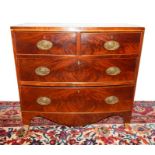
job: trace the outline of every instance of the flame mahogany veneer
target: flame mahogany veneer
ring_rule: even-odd
[[[36,116],[41,116],[51,120],[54,122],[71,126],[79,126],[97,122],[106,117],[109,117],[115,115],[119,115],[123,117],[125,122],[129,122],[131,117],[131,113],[134,97],[140,59],[144,32],[144,27],[65,27],[43,26],[24,26],[12,26],[11,28],[13,44],[20,98],[23,121],[23,124],[29,124],[32,118]]]

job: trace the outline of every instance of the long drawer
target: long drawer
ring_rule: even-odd
[[[72,56],[58,56],[46,57],[41,56],[39,57],[19,58],[17,62],[18,63],[19,71],[19,77],[20,81],[28,81],[49,82],[105,82],[111,84],[114,82],[133,81],[134,83],[135,77],[135,71],[137,63],[137,59],[135,58],[112,58],[96,57],[86,56],[82,57]]]
[[[134,86],[127,86],[105,87],[36,87],[22,86],[20,87],[21,93],[21,103],[22,111],[28,111],[49,112],[108,112],[108,113],[112,112],[127,111],[131,110],[133,102],[134,90]]]

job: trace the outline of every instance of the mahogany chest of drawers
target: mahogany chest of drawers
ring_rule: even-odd
[[[76,27],[32,26],[28,26],[11,26],[14,53],[16,65],[18,83],[22,114],[24,124],[28,124],[33,117],[40,116],[51,120],[54,122],[71,126],[75,126],[84,125],[97,122],[106,117],[117,115],[122,116],[125,122],[129,122],[130,120],[135,91],[137,77],[143,39],[144,31],[144,27]]]

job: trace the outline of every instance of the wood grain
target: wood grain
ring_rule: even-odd
[[[68,87],[30,87],[22,86],[21,89],[21,95],[22,99],[21,104],[22,110],[26,111],[30,111],[51,112],[112,112],[116,112],[126,110],[128,110],[132,108],[133,100],[133,94],[134,86],[122,87]],[[47,97],[51,99],[51,104],[47,105],[40,105],[36,102],[38,98],[43,96]],[[118,97],[119,101],[119,102],[113,105],[110,105],[105,102],[105,98],[110,96],[114,96]]]
[[[17,54],[44,54],[61,55],[72,55],[76,54],[76,33],[54,33],[48,32],[50,33],[42,32],[13,32],[13,36],[16,41],[15,44]],[[36,45],[41,40],[47,40],[53,43],[53,47],[51,49],[47,50],[42,50],[38,49]]]
[[[18,79],[19,92],[20,96],[22,110],[23,122],[25,124],[29,124],[31,119],[36,116],[40,116],[51,120],[57,123],[72,126],[86,125],[97,122],[104,118],[116,115],[119,115],[123,117],[125,122],[130,122],[136,84],[144,32],[145,27],[65,27],[30,26],[13,26],[11,28],[15,60]],[[49,50],[40,50],[36,47],[36,43],[42,39],[51,41],[54,47]],[[50,75],[42,77],[36,76],[34,69],[39,66],[46,66],[51,69]],[[107,51],[103,46],[105,42],[110,40],[114,40],[120,42],[120,47],[114,51]],[[52,99],[52,103],[47,106],[41,106],[36,103],[36,98],[46,94]],[[105,69],[111,66],[116,66],[121,69],[121,73],[116,76],[110,76],[105,74]],[[107,105],[104,100],[107,95],[117,95],[119,98],[119,102],[114,105]]]
[[[59,56],[47,57],[40,57],[42,56],[35,58],[34,56],[32,57],[26,58],[22,58],[18,59],[18,64],[20,75],[20,81],[28,81],[49,82],[104,82],[108,82],[112,84],[114,82],[118,82],[123,81],[121,82],[133,81],[134,83],[135,77],[135,68],[137,64],[135,58],[126,58],[122,59],[118,58],[114,58],[94,57],[89,56],[85,57],[78,57],[74,56],[70,57]],[[49,74],[45,76],[38,76],[35,72],[35,68],[42,66],[49,68],[51,70]],[[121,71],[121,73],[117,75],[107,75],[106,71],[109,67],[113,67],[114,66],[119,67]]]
[[[145,30],[145,28],[144,27],[134,26],[135,27],[129,26],[104,26],[96,27],[98,26],[94,27],[96,26],[90,27],[92,26],[87,27],[77,26],[76,27],[70,26],[65,27],[64,25],[64,27],[58,26],[60,27],[56,26],[55,27],[53,26],[38,26],[33,24],[33,26],[11,26],[11,31],[18,31],[22,32],[24,31],[28,31],[32,32],[31,31],[35,32],[37,31],[41,32],[43,31],[50,32],[48,31],[57,32],[103,32],[107,31],[122,32],[126,31],[129,32],[141,32]]]
[[[26,124],[24,125],[30,124],[31,120],[35,117],[39,116],[40,117],[44,117],[42,118],[48,119],[54,122],[62,125],[73,126],[83,126],[94,123],[98,122],[105,118],[107,118],[113,116],[119,116],[123,117],[125,123],[130,122],[131,115],[131,111],[121,111],[117,113],[116,112],[112,113],[84,113],[80,114],[72,113],[61,113],[57,114],[53,113],[33,112],[22,111],[23,124]]]
[[[85,54],[86,55],[91,54],[95,55],[112,54],[131,54],[138,53],[139,51],[140,39],[141,33],[131,33],[111,32],[107,32],[105,33],[81,33],[81,54]],[[105,49],[104,47],[104,43],[110,40],[114,40],[118,42],[119,42],[120,46],[117,50],[111,51]]]
[[[115,81],[117,82],[113,81],[112,83],[107,81],[103,82],[46,82],[30,81],[19,81],[19,85],[28,86],[47,86],[51,87],[56,86],[64,87],[62,86],[71,87],[81,86],[88,87],[93,86],[97,87],[104,86],[111,86],[126,85],[135,85],[135,81]]]

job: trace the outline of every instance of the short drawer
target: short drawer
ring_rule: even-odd
[[[104,33],[81,33],[81,53],[79,54],[86,55],[94,55],[119,54],[138,54],[140,51],[140,41],[141,33],[135,33],[125,32],[127,33],[119,32],[106,32]]]
[[[13,32],[13,36],[15,49],[16,50],[17,54],[44,54],[61,55],[72,55],[76,54],[76,33],[60,33],[42,32]]]
[[[19,75],[20,81],[26,81],[47,82],[101,82],[106,83],[112,85],[113,83],[122,82],[129,82],[127,81],[133,82],[135,81],[136,75],[135,71],[137,63],[137,59],[135,58],[113,58],[95,57],[87,56],[83,57],[69,56],[71,57],[66,56],[66,57],[62,56],[46,57],[42,57],[38,56],[40,57],[23,58],[19,58],[17,62],[19,67]]]
[[[104,87],[34,87],[22,86],[21,88],[20,86],[21,92],[21,106],[23,111],[30,111],[51,112],[107,112],[130,111],[132,107],[134,92],[134,86],[130,86]]]

